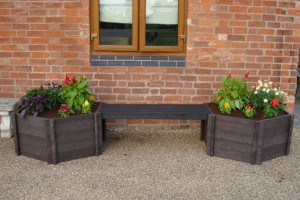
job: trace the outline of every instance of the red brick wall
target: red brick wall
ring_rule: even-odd
[[[250,71],[251,81],[259,79],[270,79],[276,83],[280,83],[280,87],[289,93],[287,101],[289,110],[293,109],[296,80],[296,73],[300,43],[300,2],[296,0],[188,0],[188,33],[186,63],[186,68],[155,67],[112,67],[90,66],[89,61],[90,56],[89,23],[89,0],[63,0],[54,2],[50,0],[39,1],[35,0],[17,1],[1,0],[0,8],[0,96],[17,98],[21,96],[28,90],[50,81],[60,82],[66,74],[85,74],[89,79],[98,100],[111,103],[200,103],[212,101],[213,92],[219,86],[221,78],[230,72],[234,75],[243,75],[246,71]],[[157,127],[168,126],[174,126],[179,123],[175,120],[156,121],[150,120],[127,120],[119,123],[140,124],[153,124]],[[180,128],[185,128],[198,123],[181,121]]]

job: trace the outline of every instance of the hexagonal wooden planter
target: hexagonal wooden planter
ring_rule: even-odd
[[[23,119],[19,113],[15,113],[15,125],[14,129],[16,154],[26,156],[48,162],[50,164],[54,164],[65,161],[97,155],[101,153],[102,142],[101,129],[101,115],[99,111],[101,104],[99,104],[96,112],[91,114],[85,114],[73,116],[66,118],[56,118],[52,119],[27,115]]]
[[[293,115],[286,113],[280,116],[272,118],[257,120],[235,117],[212,113],[209,116],[207,121],[202,126],[202,136],[206,144],[206,151],[208,155],[220,157],[255,164],[261,164],[261,162],[289,154],[293,124]]]

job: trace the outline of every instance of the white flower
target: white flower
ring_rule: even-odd
[[[254,94],[257,94],[258,92],[259,91],[255,91]]]
[[[264,83],[264,87],[268,88],[266,87],[268,87],[268,83]]]
[[[266,99],[263,100],[265,104],[266,103],[269,101]]]
[[[261,86],[257,86],[256,89],[257,90],[259,90]]]
[[[270,80],[269,83],[271,86],[273,84]]]
[[[260,87],[261,85],[262,87],[262,81],[260,79],[258,82]]]
[[[264,93],[266,90],[266,88],[263,88]]]
[[[275,92],[275,95],[278,96],[280,94],[277,92]]]
[[[275,87],[274,90],[275,91],[279,90]]]
[[[269,93],[270,91],[270,89],[268,89],[267,88],[266,93]]]

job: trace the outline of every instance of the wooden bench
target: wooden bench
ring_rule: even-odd
[[[100,111],[101,115],[102,130],[102,139],[105,140],[106,138],[106,119],[169,119],[190,120],[201,120],[201,122],[206,121],[208,118],[209,111],[208,107],[204,104],[102,104]],[[201,123],[202,129],[205,123]],[[202,140],[202,135],[200,135],[200,136]]]

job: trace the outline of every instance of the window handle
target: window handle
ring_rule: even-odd
[[[185,43],[186,41],[186,35],[179,35],[179,38],[183,40]]]
[[[93,39],[98,37],[98,34],[96,33],[92,33],[90,37],[90,40],[94,40]]]

